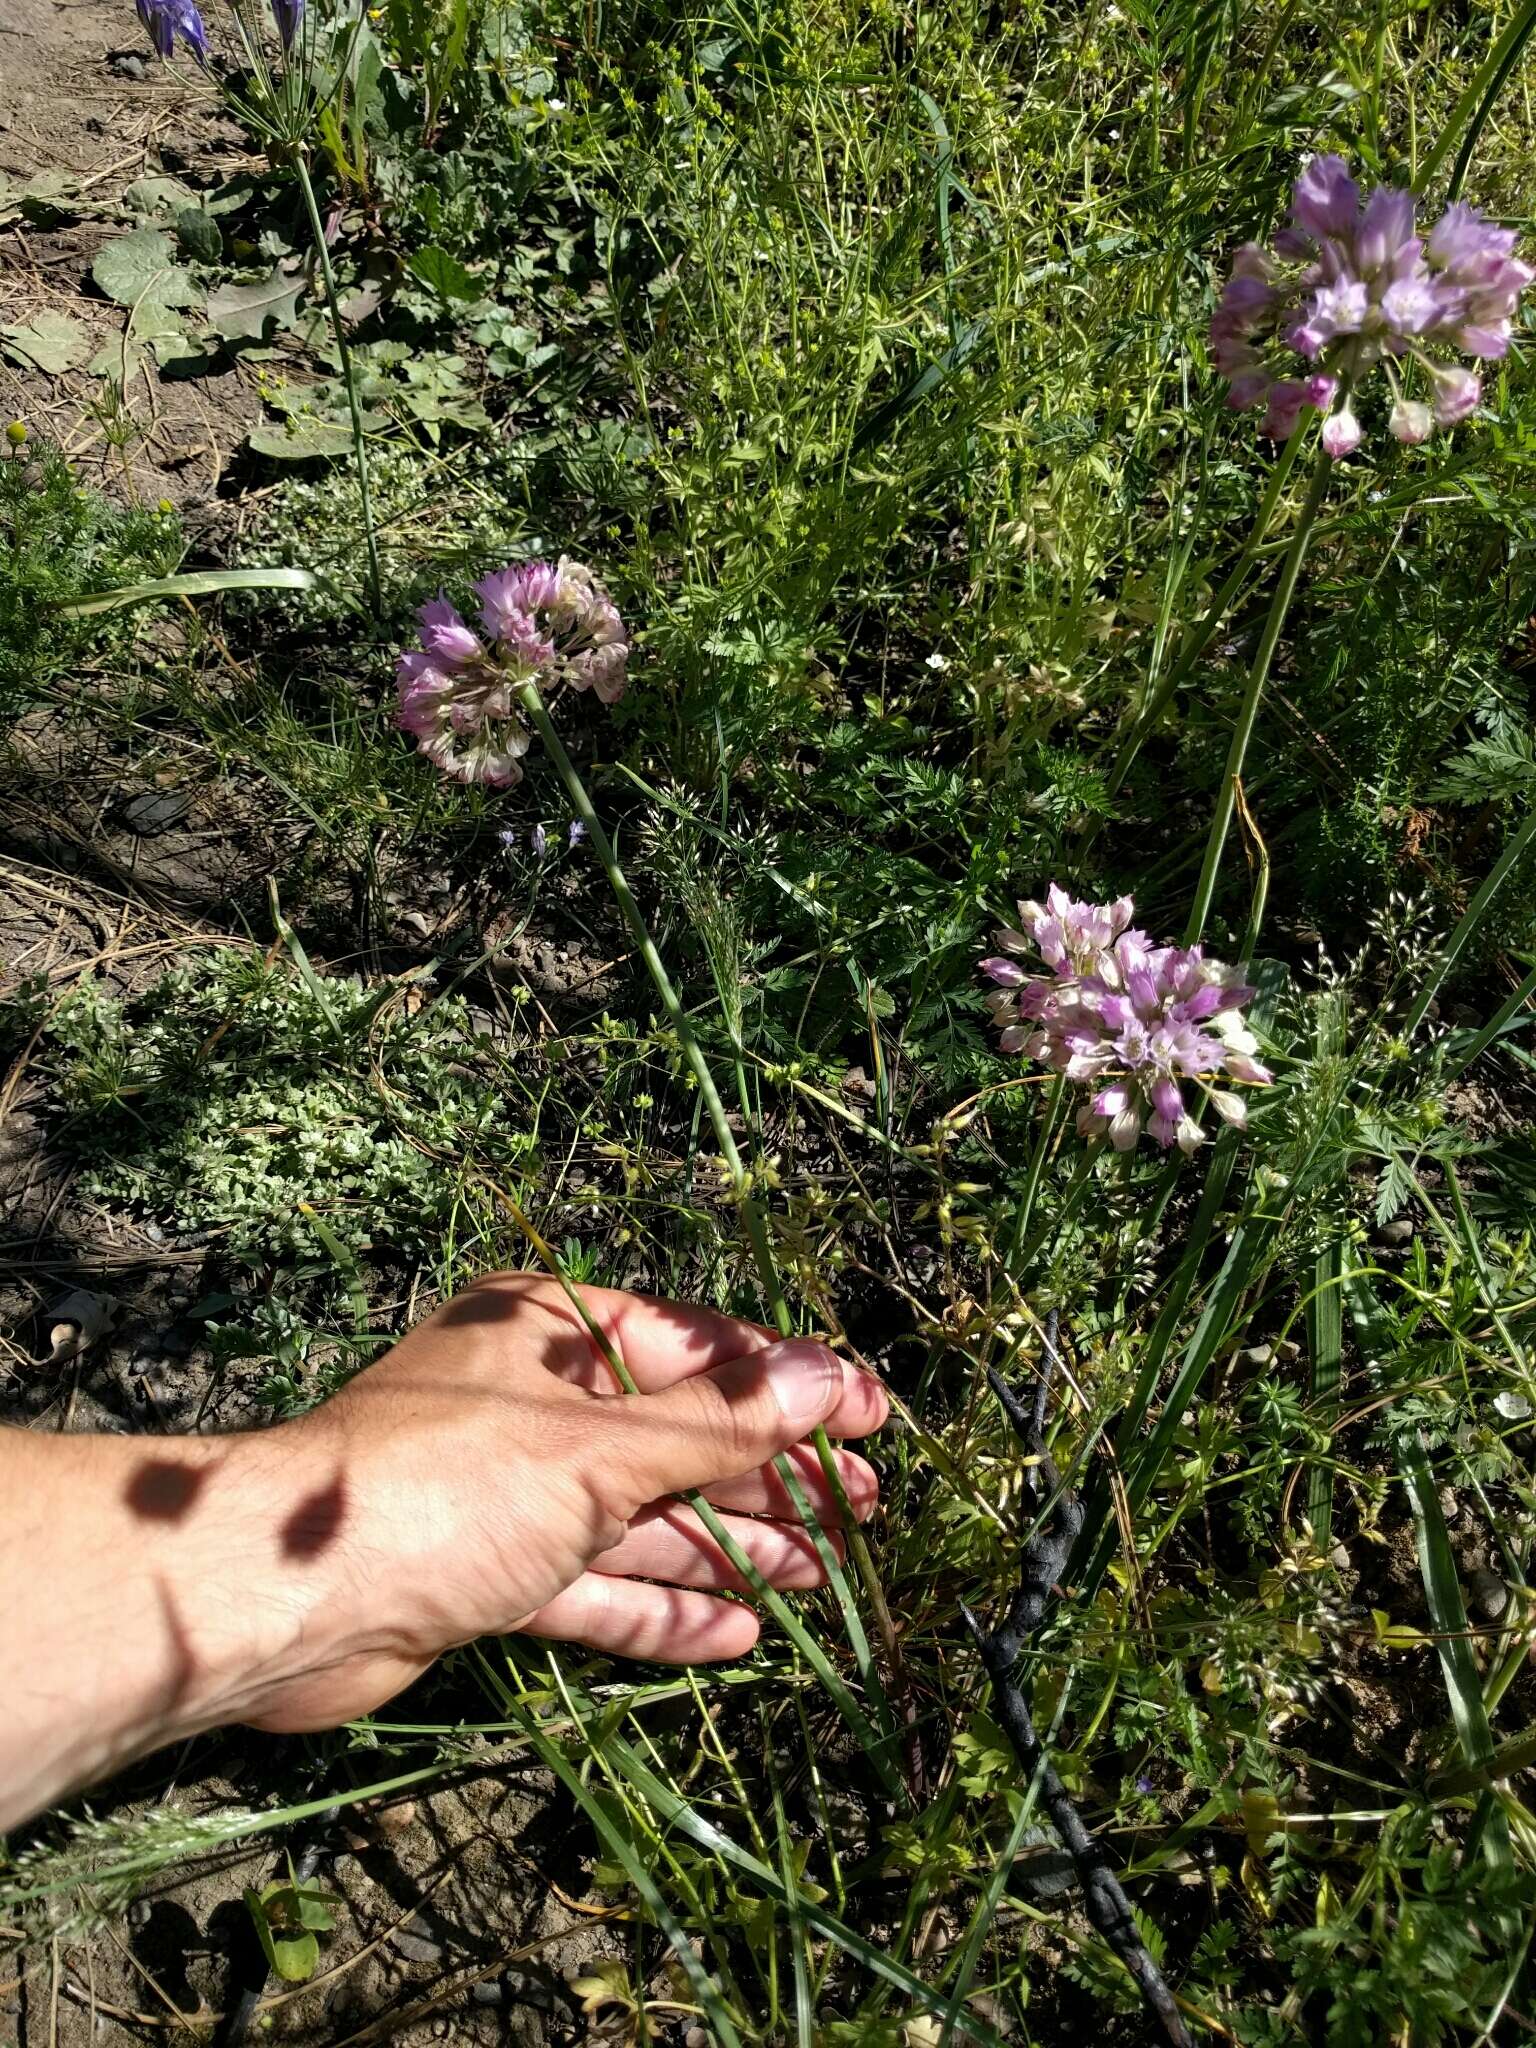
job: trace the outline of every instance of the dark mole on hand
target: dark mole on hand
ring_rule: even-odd
[[[133,1474],[125,1489],[124,1498],[131,1511],[144,1518],[165,1521],[179,1520],[187,1513],[209,1475],[208,1470],[167,1458],[145,1460]]]

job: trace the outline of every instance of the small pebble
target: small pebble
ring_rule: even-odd
[[[126,1917],[129,1927],[136,1930],[141,1929],[148,1923],[152,1913],[151,1901],[141,1898],[133,1901],[128,1907]]]
[[[698,2026],[691,2026],[683,2036],[684,2048],[711,2048],[710,2036],[705,2028]]]
[[[420,1963],[436,1963],[441,1961],[443,1952],[440,1942],[398,1928],[391,1936],[392,1943],[399,1955],[409,1961]]]
[[[117,76],[141,82],[147,75],[146,67],[143,60],[134,53],[118,53],[110,59],[110,68]]]
[[[1269,1365],[1274,1357],[1274,1349],[1270,1344],[1262,1343],[1246,1349],[1239,1353],[1239,1361],[1250,1368],[1261,1369]]]
[[[1510,1599],[1509,1589],[1499,1575],[1485,1568],[1473,1571],[1468,1578],[1468,1589],[1472,1607],[1480,1617],[1491,1623],[1497,1623],[1507,1610]]]
[[[471,1990],[471,2002],[479,2006],[492,2007],[502,2004],[504,1997],[503,1987],[500,1979],[487,1979],[475,1984]]]
[[[122,823],[136,837],[153,837],[163,833],[182,820],[191,808],[191,797],[187,792],[176,790],[163,790],[137,794],[128,799],[121,808]]]
[[[1442,1517],[1448,1526],[1456,1521],[1460,1511],[1460,1504],[1457,1496],[1451,1487],[1445,1487],[1439,1491],[1439,1501]]]
[[[1279,1343],[1277,1350],[1278,1356],[1287,1363],[1295,1362],[1301,1355],[1301,1345],[1293,1339],[1286,1339]]]
[[[448,2020],[440,2017],[433,2022],[431,2031],[434,2038],[443,2039],[448,2036],[450,2029],[450,2024]]]
[[[1378,1241],[1389,1246],[1402,1246],[1411,1241],[1415,1233],[1414,1221],[1407,1217],[1398,1217],[1380,1226],[1377,1232]]]
[[[1330,1562],[1339,1570],[1349,1569],[1351,1565],[1350,1554],[1346,1545],[1341,1542],[1335,1544],[1330,1551],[1329,1556]]]

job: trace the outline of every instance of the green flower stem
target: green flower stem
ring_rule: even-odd
[[[1282,492],[1299,453],[1307,425],[1300,423],[1277,457],[1247,539],[1228,576],[1174,666],[1138,716],[1117,757],[1106,783],[1107,793],[1112,796],[1120,789],[1137,754],[1158,722],[1171,699],[1202,656],[1252,572],[1258,552],[1264,542]]]
[[[1262,694],[1296,586],[1315,523],[1327,493],[1333,467],[1332,459],[1319,447],[1308,492],[1283,561],[1267,620],[1251,667],[1232,736],[1228,758],[1209,831],[1203,864],[1185,936],[1186,946],[1200,942],[1216,891],[1223,852],[1236,806],[1237,793]]]
[[[308,213],[311,230],[326,289],[328,310],[349,408],[367,555],[370,597],[376,613],[382,605],[382,585],[363,425],[350,348],[344,331],[333,269],[322,221],[302,148],[294,150],[292,160]]]
[[[1065,1075],[1058,1074],[1053,1083],[1042,1114],[1040,1128],[1024,1191],[1016,1209],[1003,1257],[1003,1273],[1011,1275],[1017,1261],[1032,1217],[1045,1164],[1056,1129],[1067,1086]]]
[[[710,1068],[580,776],[557,734],[535,683],[527,682],[518,691],[519,700],[536,728],[584,826],[693,1075],[726,1165],[776,1327],[785,1338],[793,1334],[793,1324],[776,1265],[762,1208],[751,1196],[751,1177],[739,1151]],[[787,1459],[781,1456],[775,1466],[827,1571],[862,1680],[877,1706],[885,1744],[892,1739],[889,1709],[860,1616],[839,1563]],[[847,1546],[878,1615],[884,1608],[868,1547],[851,1513],[825,1429],[818,1427],[811,1436],[827,1481],[843,1511]],[[870,1751],[884,1776],[894,1776],[883,1747]]]

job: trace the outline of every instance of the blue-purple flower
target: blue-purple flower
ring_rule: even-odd
[[[998,987],[988,998],[1005,1052],[1020,1051],[1093,1090],[1078,1112],[1077,1128],[1084,1137],[1107,1136],[1115,1150],[1130,1150],[1145,1130],[1159,1145],[1193,1151],[1205,1134],[1184,1093],[1189,1083],[1227,1123],[1246,1124],[1244,1098],[1215,1084],[1222,1076],[1251,1085],[1268,1084],[1272,1075],[1255,1057],[1259,1045],[1238,1014],[1254,995],[1238,973],[1195,948],[1154,947],[1144,932],[1129,928],[1135,905],[1129,895],[1104,906],[1077,901],[1053,884],[1044,903],[1020,903],[1020,928],[997,934],[1005,954],[981,961],[982,970]],[[1015,956],[1036,952],[1051,974],[1031,973]]]
[[[1311,159],[1295,183],[1290,222],[1267,249],[1254,241],[1240,247],[1210,331],[1213,361],[1230,383],[1230,403],[1239,410],[1265,403],[1264,432],[1287,437],[1308,407],[1327,412],[1323,444],[1332,457],[1351,453],[1364,436],[1351,396],[1369,369],[1381,364],[1394,392],[1388,431],[1408,445],[1466,418],[1481,400],[1481,378],[1463,365],[1444,361],[1449,351],[1484,361],[1505,355],[1519,296],[1536,274],[1515,256],[1517,236],[1460,201],[1449,206],[1425,239],[1416,232],[1414,194],[1379,185],[1363,200],[1343,158],[1328,154]],[[1416,362],[1427,376],[1428,400],[1408,398],[1399,382],[1399,365]]]
[[[203,21],[194,0],[136,0],[136,11],[161,59],[170,59],[178,37],[189,46],[200,63],[206,63],[209,53],[209,46]]]
[[[304,14],[305,0],[271,0],[272,11],[284,52],[291,50],[300,28]]]

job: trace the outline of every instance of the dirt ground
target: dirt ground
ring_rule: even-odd
[[[0,170],[15,184],[42,171],[69,174],[87,208],[108,207],[137,178],[170,174],[196,189],[249,166],[250,158],[211,88],[200,85],[191,66],[160,67],[127,0],[6,0],[0,12]],[[238,367],[182,380],[161,380],[150,368],[123,393],[141,433],[119,454],[98,417],[104,381],[82,369],[53,376],[20,368],[0,354],[0,414],[32,423],[56,439],[89,483],[112,481],[149,503],[169,499],[194,531],[215,513],[217,492],[235,451],[262,411],[248,371]],[[90,283],[90,264],[104,242],[132,223],[119,219],[85,218],[38,226],[15,218],[0,227],[0,327],[50,311],[67,314],[88,328],[94,345],[106,344],[121,334],[126,316]]]

